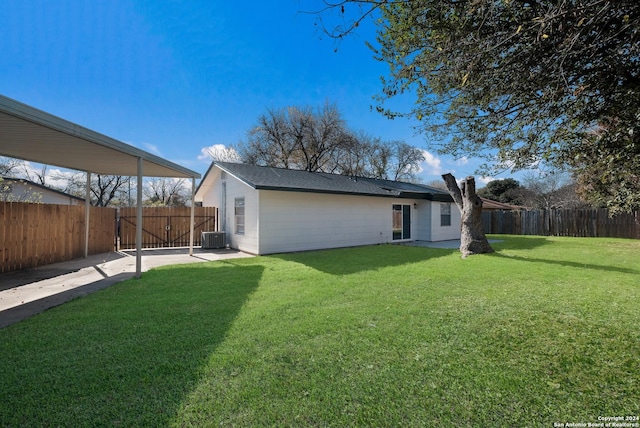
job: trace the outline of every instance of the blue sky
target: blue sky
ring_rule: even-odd
[[[336,103],[350,128],[387,140],[402,140],[428,151],[428,161],[424,163],[420,178],[426,182],[439,179],[442,173],[451,172],[459,178],[472,174],[479,162],[437,155],[424,136],[416,135],[410,120],[390,120],[370,109],[381,88],[380,77],[389,70],[384,63],[377,62],[364,41],[374,41],[374,24],[363,25],[356,34],[339,43],[323,35],[315,24],[316,16],[301,12],[321,9],[322,0],[235,1],[101,0],[2,0],[0,23],[0,93],[4,95],[148,151],[204,174],[211,161],[202,157],[203,147],[237,144],[266,109],[290,106],[322,106],[326,101]]]

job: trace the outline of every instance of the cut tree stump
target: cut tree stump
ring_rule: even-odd
[[[463,258],[474,254],[493,253],[494,251],[490,245],[485,235],[482,220],[482,200],[476,193],[475,179],[472,175],[464,179],[459,186],[454,176],[450,173],[442,175],[449,192],[461,213],[461,239],[460,250]]]

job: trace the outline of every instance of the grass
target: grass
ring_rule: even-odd
[[[291,254],[160,268],[145,274],[141,280],[128,281],[54,309],[0,331],[0,426],[551,426],[555,423],[598,422],[598,416],[640,415],[640,293],[639,240],[499,236],[495,254],[460,259],[458,251],[389,245]]]

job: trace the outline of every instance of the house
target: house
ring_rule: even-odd
[[[232,247],[253,254],[266,254],[419,240],[434,241],[460,239],[460,214],[446,191],[419,184],[258,166],[224,162],[213,162],[196,190],[195,200],[206,206],[217,206],[220,213],[220,230],[226,232],[227,243]]]
[[[21,179],[6,177],[0,177],[0,201],[15,202],[24,202],[67,205],[84,205],[85,201],[84,199],[66,193],[34,182],[26,179]]]

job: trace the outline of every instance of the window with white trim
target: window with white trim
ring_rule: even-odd
[[[235,222],[235,233],[243,235],[245,232],[245,197],[235,198],[235,206],[234,210]]]
[[[447,203],[441,202],[440,205],[440,210],[441,226],[451,226],[451,203]]]

